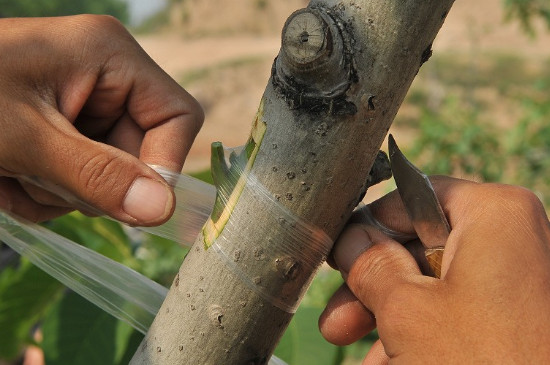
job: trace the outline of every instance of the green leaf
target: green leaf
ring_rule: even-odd
[[[143,339],[144,335],[127,325],[123,322],[119,322],[118,335],[120,337],[117,342],[123,344],[126,342],[126,346],[120,346],[116,349],[119,350],[117,353],[118,364],[123,365],[127,365],[130,361],[137,350]]]
[[[4,269],[0,274],[0,358],[7,359],[13,359],[18,356],[25,345],[33,342],[31,335],[31,330],[63,289],[61,284],[40,269],[36,267],[23,258],[18,267]]]
[[[344,281],[339,271],[334,270],[320,269],[312,283],[301,303],[301,305],[307,307],[324,308],[326,304],[336,290],[342,285]]]
[[[319,308],[302,306],[298,310],[276,350],[275,355],[286,361],[290,365],[335,365],[341,363],[342,351],[339,347],[329,344],[321,335],[317,326],[318,319],[323,310]]]
[[[70,214],[56,219],[47,223],[46,227],[54,232],[74,241],[116,261],[121,262],[131,267],[135,268],[135,262],[132,251],[130,239],[123,229],[120,223],[102,217],[90,218],[85,216],[78,212],[74,212]]]
[[[303,299],[297,312],[294,316],[288,328],[275,351],[275,355],[286,361],[290,365],[314,364],[321,365],[333,365],[340,364],[344,353],[344,349],[333,345],[325,340],[320,333],[317,325],[319,316],[322,312],[325,305],[330,297],[337,289],[341,285],[343,281],[339,272],[332,270],[320,270]]]
[[[298,310],[275,351],[275,355],[286,361],[290,365],[314,364],[325,365],[334,365],[360,362],[372,345],[378,338],[376,331],[350,346],[342,347],[335,346],[327,342],[320,333],[317,325],[318,319],[330,297],[342,285],[343,279],[338,271],[321,269],[306,294]]]
[[[214,183],[210,169],[207,169],[205,170],[189,174],[192,176],[202,181],[207,183],[212,184]]]
[[[146,234],[141,245],[136,251],[136,260],[139,265],[139,271],[151,279],[156,281],[162,285],[169,287],[171,284],[188,251],[188,248],[183,247],[172,241],[162,237]]]
[[[111,316],[73,292],[69,292],[64,297],[52,310],[45,319],[43,325],[44,339],[42,345],[47,365],[107,365],[121,363],[122,359],[127,359],[129,353],[135,351],[141,339],[129,326]]]

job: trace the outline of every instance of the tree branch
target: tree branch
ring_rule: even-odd
[[[231,180],[231,188],[220,196],[216,219],[208,222],[182,266],[156,319],[132,360],[132,364],[265,364],[292,317],[292,313],[321,263],[370,183],[369,173],[385,136],[415,75],[431,53],[431,44],[454,0],[369,0],[312,0],[308,8],[292,14],[283,30],[281,51],[274,64],[245,153],[235,157],[230,167],[217,164],[221,171],[240,171],[237,175],[222,178],[219,185]]]

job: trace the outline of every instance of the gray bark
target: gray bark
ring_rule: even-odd
[[[308,8],[291,16],[283,32],[283,44],[264,94],[256,125],[267,127],[250,170],[249,184],[243,188],[227,222],[213,246],[206,248],[210,241],[201,234],[184,262],[156,319],[132,360],[131,364],[265,364],[292,317],[291,308],[298,301],[330,247],[318,247],[326,242],[321,237],[313,244],[316,229],[293,222],[293,216],[324,232],[330,241],[336,239],[369,183],[368,176],[378,151],[415,75],[431,53],[431,44],[454,0],[312,0]],[[266,188],[259,198],[258,188],[250,185],[250,180]]]

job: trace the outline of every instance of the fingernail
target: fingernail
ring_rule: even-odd
[[[0,209],[2,209],[6,211],[11,211],[12,205],[10,199],[5,195],[1,193],[0,194]]]
[[[163,220],[171,209],[172,199],[171,193],[166,185],[152,179],[143,177],[138,177],[133,183],[128,192],[123,203],[123,210],[132,217],[141,222],[153,222]]]
[[[336,243],[333,250],[334,250],[333,254],[335,262],[339,270],[345,275],[349,274],[351,268],[359,256],[373,245],[369,236],[362,228],[351,226],[344,231]]]

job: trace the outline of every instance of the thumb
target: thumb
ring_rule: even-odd
[[[172,189],[161,176],[148,166],[132,155],[114,147],[91,140],[77,133],[61,133],[54,139],[56,143],[51,143],[38,149],[39,157],[36,164],[32,167],[33,174],[59,185],[94,208],[116,219],[134,225],[153,225],[162,223],[168,219],[174,208],[174,195]]]
[[[393,301],[392,295],[399,292],[399,288],[408,287],[411,282],[424,279],[415,260],[403,246],[374,228],[369,226],[350,225],[337,241],[333,250],[333,257],[338,268],[341,272],[349,288],[360,301],[374,314],[376,318],[380,316],[386,304]]]

